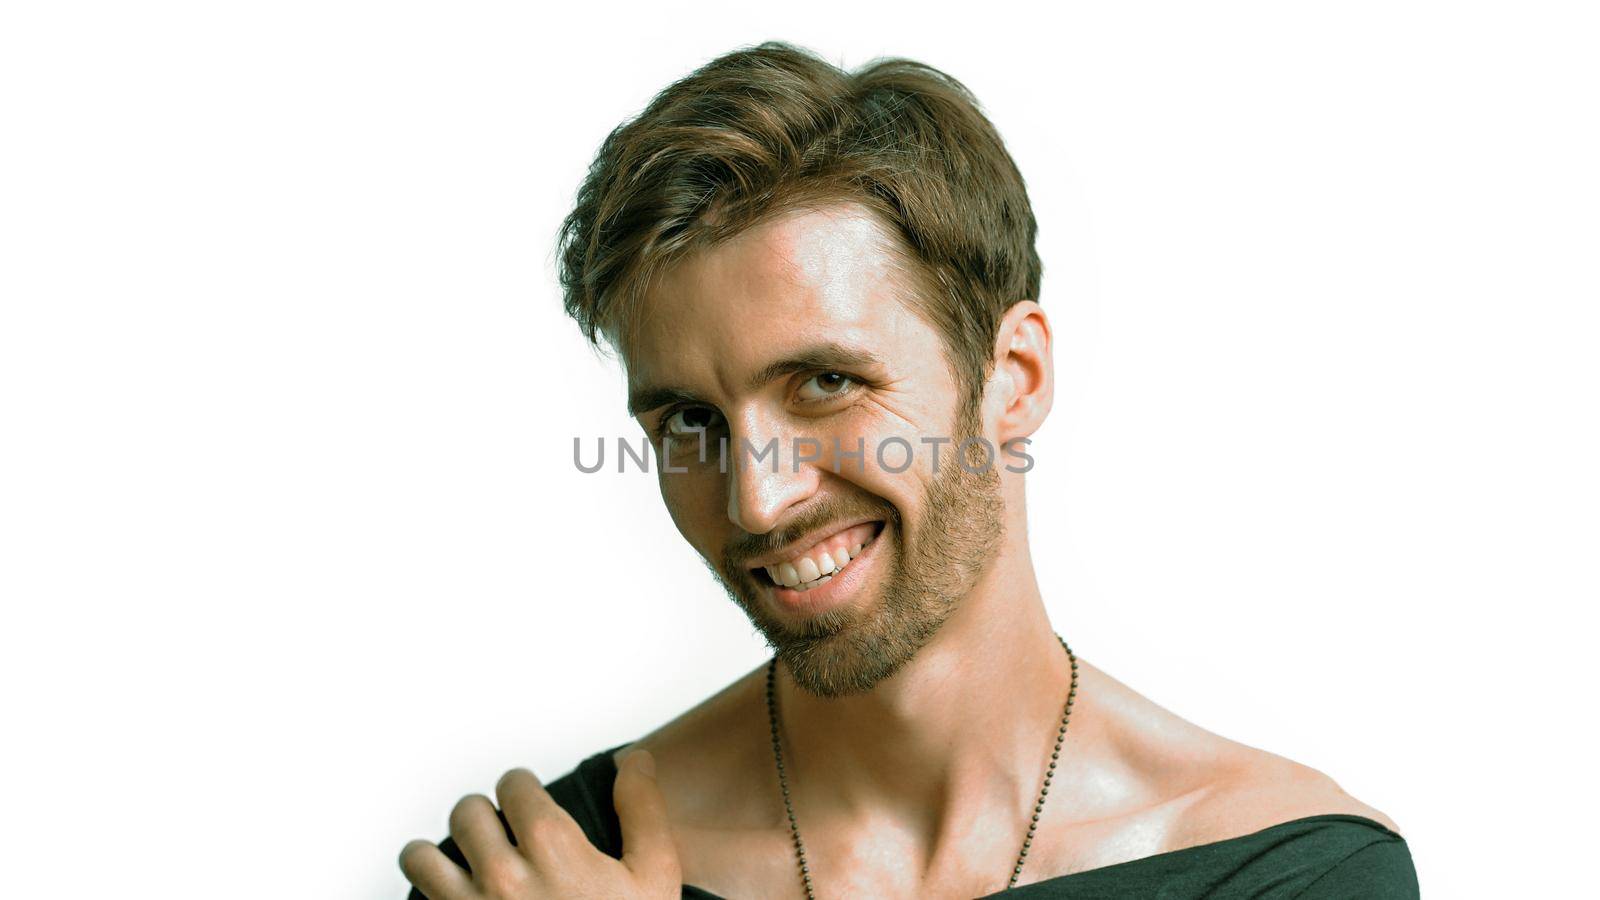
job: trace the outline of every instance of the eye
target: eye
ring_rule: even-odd
[[[797,394],[802,401],[816,401],[830,399],[844,395],[856,382],[848,376],[838,372],[829,372],[816,375],[802,384]]]
[[[660,430],[663,435],[682,435],[703,431],[719,425],[723,416],[713,408],[700,406],[682,408],[669,414],[661,425]]]

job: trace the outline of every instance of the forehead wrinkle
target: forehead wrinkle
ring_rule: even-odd
[[[681,383],[684,376],[714,380],[703,388],[729,398],[744,388],[806,365],[829,369],[826,354],[795,355],[803,351],[830,350],[833,364],[842,367],[892,363],[860,348],[910,326],[897,313],[908,311],[906,275],[897,243],[869,210],[848,208],[799,210],[691,254],[659,272],[651,291],[657,302],[647,303],[631,348],[646,376],[630,398],[712,402]],[[682,364],[710,370],[693,376]],[[783,345],[801,345],[795,353],[784,353]],[[826,336],[821,345],[805,339]],[[843,341],[857,346],[847,353]],[[768,359],[748,359],[759,353]]]

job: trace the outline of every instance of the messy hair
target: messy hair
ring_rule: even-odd
[[[560,274],[566,308],[591,342],[618,346],[640,314],[645,292],[656,274],[694,250],[709,247],[786,212],[836,203],[857,203],[874,214],[895,243],[914,285],[913,308],[944,336],[954,374],[972,402],[986,380],[1000,321],[1015,302],[1038,299],[1042,266],[1034,245],[1037,228],[1022,176],[969,89],[939,69],[906,58],[877,59],[850,72],[787,42],[769,42],[722,55],[661,91],[640,114],[617,127],[602,143],[559,234]]]

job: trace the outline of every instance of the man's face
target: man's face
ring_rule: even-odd
[[[668,454],[658,467],[661,494],[677,527],[777,651],[801,686],[824,697],[864,691],[894,672],[932,636],[974,582],[999,545],[1001,502],[995,470],[974,473],[957,464],[955,448],[965,437],[984,437],[976,409],[964,409],[940,334],[902,303],[904,280],[878,220],[857,206],[785,215],[675,264],[652,288],[633,338],[626,347],[631,406],[653,443]],[[923,439],[954,439],[936,449]]]

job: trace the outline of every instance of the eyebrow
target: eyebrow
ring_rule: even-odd
[[[674,402],[700,402],[698,397],[692,393],[681,389],[669,387],[642,387],[629,393],[628,412],[630,416],[636,416]]]
[[[753,375],[746,383],[747,390],[755,391],[777,379],[800,371],[868,368],[882,365],[880,359],[867,350],[829,341],[808,346],[765,366]],[[677,387],[643,385],[629,393],[628,412],[633,417],[673,402],[699,403],[703,401],[692,392]]]

